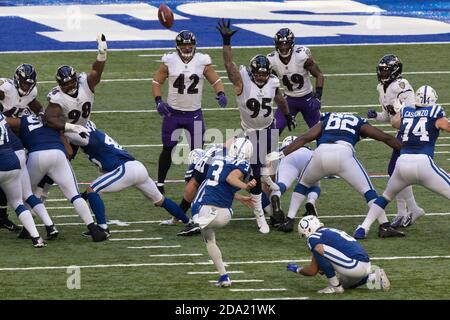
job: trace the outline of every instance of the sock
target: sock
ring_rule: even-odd
[[[259,194],[251,194],[252,199],[253,199],[255,204],[253,210],[253,212],[256,217],[261,217],[259,216],[264,215],[264,213],[262,209],[262,195],[261,193]]]
[[[32,195],[26,199],[26,202],[33,210],[38,215],[40,219],[44,224],[44,225],[49,226],[53,225],[53,222],[50,217],[46,208],[42,203],[36,196]]]
[[[420,207],[417,205],[413,192],[412,186],[409,186],[405,188],[398,194],[401,194],[402,198],[405,200],[407,208],[407,211],[411,212],[414,211],[420,211]]]
[[[29,233],[32,238],[40,237],[38,232],[31,214],[30,211],[27,210],[24,205],[19,205],[15,210],[17,215],[23,226]]]
[[[159,185],[160,184],[164,184],[167,174],[170,168],[172,163],[172,159],[171,155],[173,147],[163,147],[163,149],[159,157],[158,168],[158,187]]]
[[[384,213],[385,216],[385,214],[384,209],[380,207],[377,203],[377,201],[374,201],[376,202],[372,204],[366,217],[364,221],[361,226],[368,232],[373,222],[380,216]]]
[[[405,188],[396,195],[397,207],[397,215],[404,216],[408,215],[407,214],[406,200],[405,193],[407,194],[408,193],[407,188]]]
[[[288,213],[288,217],[294,220],[300,207],[305,198],[305,195],[294,191],[291,196],[291,199]]]
[[[222,275],[226,274],[226,272],[222,258],[222,256],[221,252],[219,248],[214,241],[206,241],[206,245],[207,249],[209,255],[220,275]]]
[[[161,206],[173,216],[179,220],[183,221],[183,223],[188,224],[190,220],[186,215],[182,209],[172,200],[171,199],[166,197],[161,205]]]
[[[8,219],[7,208],[7,199],[5,194],[1,188],[0,191],[0,221]]]
[[[328,280],[330,284],[330,285],[335,287],[339,286],[339,281],[337,277],[335,276],[333,277],[328,279]]]
[[[98,193],[94,191],[95,192],[89,192],[87,195],[88,201],[91,208],[96,218],[97,224],[105,226],[103,229],[107,229],[107,225],[105,213],[105,208],[103,200],[101,198]]]
[[[270,206],[270,201],[266,193],[263,192],[261,195],[262,208],[264,208],[268,206]]]
[[[281,194],[284,194],[286,192],[287,188],[285,184],[281,182],[277,182],[277,184],[280,190]]]
[[[77,213],[81,218],[86,225],[88,225],[92,223],[94,223],[89,207],[84,199],[82,199],[80,195],[78,195],[71,199],[71,201],[74,206],[75,210]]]
[[[188,210],[189,210],[191,206],[191,202],[190,202],[183,198],[179,205],[179,206],[186,214]]]
[[[316,186],[308,188],[307,195],[307,202],[314,204],[315,204],[316,200],[319,198],[321,191],[320,187]]]

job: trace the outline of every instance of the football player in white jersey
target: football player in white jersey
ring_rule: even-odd
[[[275,102],[281,110],[286,120],[289,130],[295,127],[294,119],[289,113],[288,106],[279,89],[279,79],[272,74],[270,62],[264,55],[257,55],[251,59],[249,69],[242,65],[238,68],[233,61],[231,45],[231,38],[236,31],[230,28],[230,20],[226,21],[222,19],[217,28],[221,33],[223,40],[223,50],[224,64],[227,71],[228,77],[233,84],[237,97],[237,103],[239,108],[241,121],[241,126],[244,131],[245,135],[249,137],[252,142],[255,151],[251,160],[251,164],[253,175],[257,182],[256,186],[251,191],[252,196],[255,203],[254,212],[260,233],[268,233],[270,230],[264,216],[264,212],[262,208],[262,195],[261,176],[265,176],[269,174],[265,165],[265,155],[277,147],[278,139],[278,130],[275,129],[274,117],[272,112],[273,102]]]
[[[89,73],[82,73],[78,75],[73,67],[65,65],[60,66],[57,70],[56,75],[56,79],[58,86],[54,87],[49,93],[47,97],[49,103],[47,107],[58,106],[62,108],[65,119],[67,123],[85,126],[90,118],[91,113],[94,100],[95,87],[100,83],[105,64],[107,57],[107,45],[105,36],[102,34],[97,37],[98,49],[98,55]],[[38,184],[37,195],[43,200],[47,199],[49,186],[53,183],[48,177],[44,177],[42,181]],[[74,147],[72,158],[74,157],[77,151],[78,147]]]
[[[437,94],[433,88],[425,85],[419,88],[416,93],[415,106],[405,106],[393,117],[392,126],[400,131],[402,139],[402,148],[394,170],[382,195],[377,198],[371,207],[364,222],[356,231],[365,236],[374,220],[385,216],[385,208],[395,195],[406,187],[413,184],[421,185],[434,192],[441,195],[450,201],[450,177],[446,171],[436,165],[433,159],[435,146],[440,130],[450,132],[450,124],[442,107],[436,104]],[[421,215],[413,212],[408,215],[407,226],[413,224]]]
[[[324,83],[324,76],[313,58],[309,49],[304,46],[295,45],[295,37],[291,30],[287,28],[282,28],[275,34],[274,39],[276,50],[271,53],[267,56],[272,66],[273,71],[280,79],[284,86],[285,97],[288,104],[290,114],[294,117],[301,111],[304,120],[310,129],[313,126],[319,121],[320,115],[321,100]],[[276,125],[280,132],[286,127],[286,121],[280,109],[275,113]],[[310,75],[316,78],[316,86],[315,93],[310,79]]]
[[[13,79],[0,78],[0,110],[6,117],[19,117],[23,115],[29,115],[33,113],[38,114],[43,110],[42,106],[37,99],[37,94],[36,79],[37,75],[33,65],[23,63],[17,67]],[[4,228],[14,232],[19,231],[21,228],[15,225],[12,221],[8,219],[7,210],[7,201],[4,193],[0,188],[0,228]],[[23,146],[19,146],[13,150],[23,149]],[[15,133],[9,132],[10,136]]]
[[[226,107],[227,101],[224,91],[224,86],[216,71],[214,70],[210,56],[196,51],[196,37],[191,31],[183,30],[176,37],[176,51],[165,54],[161,59],[162,63],[153,78],[152,87],[152,92],[155,99],[157,111],[163,117],[162,126],[162,137],[163,149],[159,157],[158,172],[158,188],[164,195],[164,182],[172,162],[171,154],[178,141],[182,128],[188,132],[188,138],[191,150],[203,147],[205,127],[201,106],[204,79],[206,78],[213,87],[216,93],[216,98],[220,107]],[[162,98],[162,91],[161,86],[168,78],[168,90],[167,103]]]
[[[402,62],[396,55],[389,54],[382,57],[377,66],[377,73],[378,81],[377,90],[379,94],[379,101],[382,107],[382,112],[377,112],[372,109],[368,111],[367,116],[378,121],[389,122],[399,111],[402,105],[413,106],[415,102],[414,92],[412,87],[407,80],[402,77]],[[412,186],[408,186],[398,194],[396,198],[397,202],[397,215],[392,222],[392,227],[403,227],[407,226],[407,222],[405,218],[408,217],[408,213],[416,215],[422,215],[426,212],[418,206],[414,197]],[[388,174],[391,176],[394,170],[396,162],[400,154],[396,149],[392,153],[388,168]],[[402,140],[398,132],[397,139]]]

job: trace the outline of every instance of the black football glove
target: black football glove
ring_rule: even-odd
[[[289,131],[292,131],[296,126],[296,122],[294,118],[291,114],[286,114],[285,117],[287,125]]]
[[[221,22],[218,22],[218,26],[216,26],[216,29],[220,32],[223,39],[223,45],[231,45],[231,37],[239,30],[232,30],[230,27],[230,20],[229,18],[226,22],[223,18]]]

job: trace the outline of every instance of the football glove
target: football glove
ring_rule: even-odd
[[[291,271],[295,273],[298,273],[297,270],[300,269],[299,265],[291,263],[290,262],[287,266],[287,271]]]
[[[369,111],[368,109],[367,116],[370,119],[376,118],[377,117],[377,113],[374,109],[370,109]]]
[[[322,87],[316,87],[315,97],[319,100],[321,100],[323,89]]]
[[[222,91],[221,91],[217,93],[216,99],[218,102],[219,106],[223,108],[227,106],[227,99],[225,93]]]
[[[164,101],[163,102],[162,98],[159,96],[155,98],[156,106],[158,113],[162,116],[170,116],[171,114],[170,109],[170,105]]]
[[[65,126],[64,131],[67,132],[71,132],[79,134],[83,139],[85,139],[89,137],[89,130],[83,126],[69,123],[66,123]]]
[[[216,28],[221,34],[223,41],[223,45],[231,45],[231,37],[239,30],[232,30],[230,27],[230,20],[229,18],[226,22],[223,18],[221,22],[218,22],[218,26],[216,26]]]
[[[292,131],[296,126],[296,122],[294,118],[291,114],[288,114],[284,115],[286,120],[287,126],[289,131]]]
[[[100,62],[106,61],[107,57],[107,46],[106,39],[104,34],[102,34],[97,36],[98,50],[97,61],[102,61]]]

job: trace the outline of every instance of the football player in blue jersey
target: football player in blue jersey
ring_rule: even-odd
[[[86,125],[89,132],[89,136],[84,138],[76,138],[76,135],[70,136],[70,140],[75,144],[80,146],[91,162],[97,165],[104,174],[91,183],[85,194],[96,217],[98,225],[109,235],[109,232],[106,221],[104,204],[99,194],[113,192],[118,192],[129,187],[135,187],[140,191],[157,206],[163,207],[172,215],[181,220],[186,224],[186,232],[194,232],[200,229],[185,214],[181,208],[171,199],[163,196],[152,179],[149,176],[146,167],[126,151],[114,140],[105,133],[97,129],[95,125],[92,121],[88,121]],[[86,232],[82,235],[89,236],[90,232]]]
[[[379,196],[371,207],[362,225],[354,233],[360,237],[364,238],[374,220],[381,216],[385,216],[385,206],[402,190],[406,187],[415,184],[420,185],[445,197],[450,201],[450,176],[442,169],[436,165],[433,159],[435,144],[441,130],[450,132],[450,124],[442,107],[436,104],[438,96],[432,87],[425,85],[417,90],[415,96],[415,106],[405,106],[394,116],[392,125],[399,130],[403,142],[399,157],[393,173],[388,182],[385,191]],[[413,224],[421,215],[413,214],[408,214],[408,221],[406,226]]]
[[[323,294],[343,293],[345,289],[350,289],[365,286],[369,289],[388,291],[390,288],[390,282],[384,270],[379,268],[372,268],[370,259],[367,253],[358,241],[343,231],[337,229],[325,227],[317,217],[311,215],[302,218],[298,225],[299,236],[307,238],[307,244],[309,249],[312,253],[312,260],[309,266],[303,267],[293,263],[287,264],[287,270],[305,276],[314,276],[318,273],[324,273],[330,285],[323,289],[317,292]]]
[[[354,147],[361,137],[369,137],[383,142],[394,149],[400,149],[401,145],[394,137],[368,124],[367,120],[356,115],[345,113],[326,113],[321,118],[320,122],[313,127],[306,133],[297,139],[281,152],[275,152],[268,155],[268,161],[284,157],[311,141],[316,140],[318,146],[314,151],[313,155],[301,174],[297,188],[292,194],[290,206],[287,219],[285,223],[288,227],[292,228],[298,210],[306,196],[307,190],[314,184],[325,176],[336,175],[342,178],[352,186],[363,196],[370,207],[375,200],[377,194],[366,171],[355,155]],[[404,234],[391,227],[386,216],[377,219],[380,224],[379,237],[403,236]]]
[[[24,205],[22,201],[22,179],[20,178],[21,172],[21,166],[20,161],[9,142],[8,126],[2,113],[0,111],[0,186],[4,191],[9,204],[15,211],[19,219],[32,238],[33,247],[40,248],[46,246],[46,244],[40,236],[37,230],[31,214]]]
[[[57,105],[53,105],[49,104],[46,109],[43,118],[35,116],[25,116],[17,119],[9,118],[7,120],[12,127],[19,130],[24,147],[28,150],[28,155],[27,166],[33,191],[35,191],[39,182],[46,174],[55,181],[65,196],[73,205],[77,213],[86,225],[92,236],[92,240],[96,242],[106,240],[106,233],[94,223],[89,207],[79,193],[77,181],[70,164],[67,159],[66,148],[62,138],[63,132],[72,132],[84,137],[89,134],[87,129],[83,126],[66,123],[62,108]]]
[[[249,161],[253,153],[253,148],[252,144],[248,138],[237,138],[228,151],[228,156],[224,159],[217,159],[211,164],[207,174],[206,180],[201,185],[192,207],[194,221],[200,225],[201,230],[207,249],[208,253],[220,275],[219,279],[216,283],[217,286],[227,287],[231,286],[231,281],[226,271],[222,258],[222,254],[216,243],[215,236],[215,230],[226,226],[231,219],[233,213],[232,208],[232,203],[236,193],[239,189],[249,190],[257,184],[255,178],[248,182],[250,175],[250,166]]]

